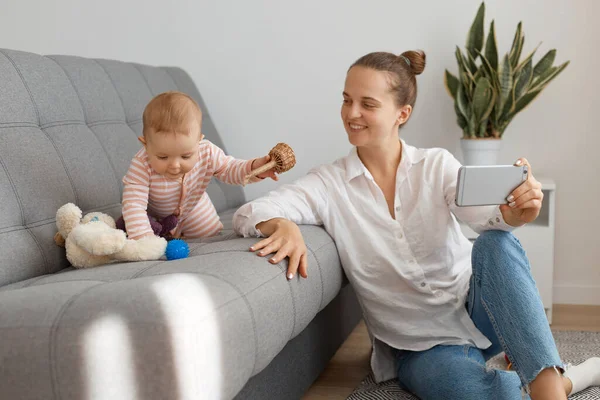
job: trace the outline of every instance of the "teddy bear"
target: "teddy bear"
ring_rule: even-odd
[[[56,243],[66,248],[66,257],[75,268],[88,268],[106,264],[117,261],[140,261],[157,260],[166,254],[167,246],[167,239],[158,236],[146,237],[136,240],[128,239],[125,232],[116,228],[115,220],[105,213],[97,212],[88,213],[83,217],[81,209],[71,202],[59,208],[56,215],[56,223],[58,231],[54,238]]]

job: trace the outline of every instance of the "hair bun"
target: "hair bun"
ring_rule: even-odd
[[[426,63],[426,57],[425,53],[421,50],[414,51],[405,51],[398,57],[403,60],[408,66],[411,71],[414,75],[419,75],[424,71]]]

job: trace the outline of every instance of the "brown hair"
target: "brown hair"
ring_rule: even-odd
[[[416,76],[422,73],[425,67],[426,61],[426,55],[422,50],[415,51],[405,51],[401,55],[397,55],[387,52],[376,52],[370,53],[360,58],[352,64],[351,68],[355,66],[361,66],[388,73],[390,90],[393,94],[397,105],[400,107],[406,105],[414,106],[417,95],[417,89]]]
[[[195,120],[200,128],[202,116],[201,110],[196,102],[188,95],[184,93],[176,91],[168,91],[158,95],[151,100],[146,107],[143,114],[143,136],[147,138],[149,134],[158,132],[167,133],[179,133],[188,135],[192,133],[190,130],[190,122]]]

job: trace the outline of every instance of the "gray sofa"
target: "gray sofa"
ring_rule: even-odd
[[[194,83],[182,69],[67,56],[44,56],[12,50],[0,50],[0,275],[0,400],[30,399],[300,399],[362,316],[353,291],[344,278],[334,242],[321,227],[301,226],[309,251],[310,278],[287,281],[284,276],[286,264],[272,265],[246,250],[257,240],[234,237],[228,240],[190,243],[190,257],[182,260],[113,264],[85,270],[75,270],[68,265],[63,249],[54,244],[56,210],[71,201],[87,212],[100,211],[116,216],[120,214],[121,179],[139,145],[135,137],[141,134],[143,108],[153,95],[169,90],[181,90],[193,96],[204,110],[203,133],[217,145],[224,146]],[[242,189],[212,181],[208,192],[229,232],[233,213],[245,200]]]

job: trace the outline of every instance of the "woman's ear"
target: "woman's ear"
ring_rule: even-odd
[[[141,136],[139,136],[138,139],[145,147],[146,145],[146,141],[145,137]]]
[[[408,105],[405,105],[400,109],[398,113],[398,118],[397,120],[400,126],[407,122],[408,118],[409,119],[412,112],[412,106]]]

